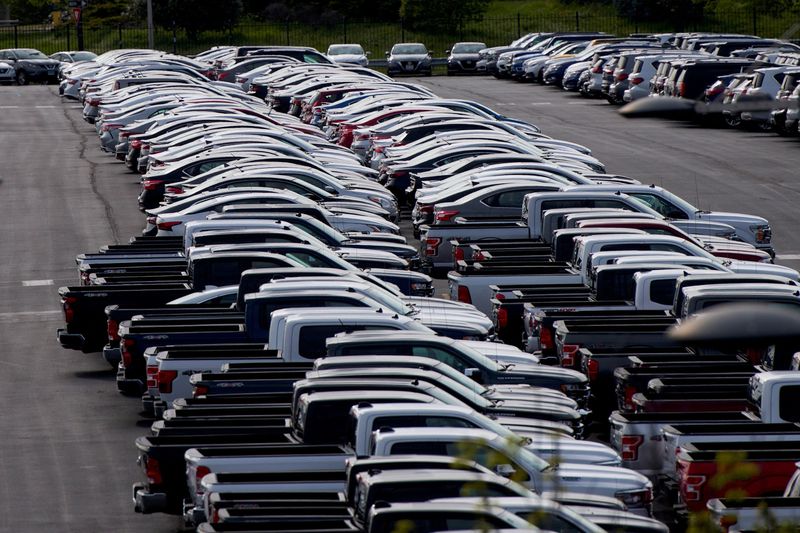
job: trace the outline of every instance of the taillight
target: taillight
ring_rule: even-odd
[[[758,348],[753,348],[751,347],[744,350],[747,357],[749,363],[756,365],[761,364],[764,353],[764,351]]]
[[[475,262],[480,262],[486,260],[487,258],[483,251],[479,251],[475,253],[474,252],[473,259]]]
[[[105,131],[104,132],[108,131],[122,127],[122,125],[120,124],[108,123],[104,123],[101,127],[101,131]]]
[[[107,322],[107,332],[109,341],[114,342],[119,341],[119,337],[118,332],[119,325],[118,321],[110,319]]]
[[[172,393],[172,382],[176,379],[178,372],[175,370],[159,370],[156,376],[159,392],[166,394]]]
[[[209,391],[208,386],[204,385],[194,385],[193,390],[193,397],[196,398],[202,396],[207,395]]]
[[[633,396],[638,392],[635,386],[627,385],[624,390],[624,400],[623,404],[624,408],[629,411],[635,411],[635,406],[633,400]]]
[[[184,189],[182,187],[178,186],[169,186],[167,187],[166,188],[166,192],[173,194],[182,194],[184,193]]]
[[[130,147],[134,149],[140,149],[142,145],[142,144],[141,140],[135,139],[130,141]]]
[[[587,360],[587,376],[590,381],[595,381],[599,374],[599,365],[598,361],[594,359]]]
[[[418,212],[420,213],[424,213],[428,214],[433,213],[434,209],[434,205],[432,204],[422,204],[418,205]],[[378,148],[382,148],[383,147],[379,147],[375,149],[378,151]]]
[[[544,327],[540,327],[539,333],[539,337],[540,345],[542,349],[551,349],[555,346],[552,331],[548,328]]]
[[[497,323],[499,329],[505,328],[508,324],[508,312],[506,308],[500,307],[497,311]]]
[[[644,81],[643,77],[635,76],[634,77],[630,77],[630,79],[629,80],[632,85],[638,85]]]
[[[164,231],[172,231],[172,228],[176,226],[181,224],[181,221],[170,221],[166,222],[158,222],[157,225],[158,229]]]
[[[455,248],[454,253],[454,259],[456,262],[459,261],[463,261],[465,257],[465,254],[464,249],[459,246]]]
[[[459,210],[442,210],[435,212],[435,220],[440,221],[450,221],[454,217],[459,214]]]
[[[706,476],[694,475],[689,475],[684,478],[684,485],[683,496],[685,501],[693,501],[691,502],[701,501],[703,496],[703,486],[706,481]]]
[[[145,468],[146,474],[149,484],[154,485],[160,485],[163,480],[161,475],[159,462],[155,459],[148,456],[145,462]]]
[[[74,310],[71,305],[77,302],[77,297],[67,297],[62,300],[63,309],[65,316],[65,321],[67,324],[71,323],[74,318]]]
[[[195,477],[195,481],[196,491],[198,494],[202,492],[200,489],[202,480],[205,476],[211,473],[210,469],[207,466],[201,465],[196,468]]]
[[[685,87],[686,87],[684,82],[680,82],[677,86],[679,96],[684,97],[685,97]]]
[[[472,303],[469,288],[463,285],[459,285],[457,293],[457,297],[458,301],[466,303]]]
[[[561,367],[575,367],[575,355],[580,347],[580,345],[568,344],[562,345],[561,362]]]
[[[441,244],[442,238],[435,237],[433,238],[426,238],[425,245],[426,243],[425,254],[428,256],[435,256],[438,252],[438,248]]]
[[[160,185],[164,183],[163,180],[153,179],[147,179],[142,182],[142,185],[145,190],[156,190]]]
[[[133,361],[133,357],[131,349],[135,344],[135,339],[124,339],[121,343],[121,354],[122,358],[123,366],[127,367],[131,366]]]
[[[600,66],[596,66],[591,69],[591,71],[592,73],[597,74],[602,72],[602,70]]]
[[[618,73],[616,76],[616,80],[619,81],[623,81],[628,79],[628,73],[622,72],[623,73]]]
[[[623,461],[637,461],[638,459],[639,447],[644,443],[644,437],[640,435],[623,435],[621,441],[621,457]]]
[[[148,365],[146,369],[146,387],[149,389],[154,389],[158,387],[157,375],[158,373],[158,364],[154,365]]]

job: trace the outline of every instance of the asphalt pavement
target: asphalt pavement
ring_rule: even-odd
[[[63,324],[56,288],[78,282],[74,256],[112,242],[123,242],[140,231],[144,221],[135,204],[139,178],[99,149],[94,127],[82,121],[78,104],[60,100],[54,87],[0,87],[0,248],[3,258],[0,268],[0,399],[4,408],[0,423],[0,531],[127,531],[170,532],[179,526],[176,517],[138,515],[133,512],[129,487],[142,476],[136,464],[135,438],[148,432],[149,423],[139,419],[140,402],[117,394],[112,371],[99,355],[62,350],[55,340],[55,329]],[[769,134],[699,128],[655,119],[624,119],[615,114],[614,108],[602,101],[587,100],[546,87],[524,85],[488,78],[437,77],[417,80],[444,97],[475,99],[509,115],[535,123],[551,136],[584,144],[614,172],[662,185],[702,208],[746,212],[765,216],[772,223],[779,262],[800,268],[800,235],[797,231],[797,208],[800,198],[800,140],[780,138]]]

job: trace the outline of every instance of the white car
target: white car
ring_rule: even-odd
[[[13,84],[15,81],[15,71],[13,67],[9,64],[5,62],[0,62],[0,84]]]
[[[362,46],[358,44],[332,44],[328,47],[327,54],[334,62],[341,64],[354,64],[362,66],[367,66],[369,62],[367,57],[370,52],[365,52]]]

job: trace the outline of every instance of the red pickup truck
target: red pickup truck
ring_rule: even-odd
[[[677,470],[679,482],[679,510],[694,511],[704,511],[709,499],[726,497],[733,490],[743,491],[747,497],[763,497],[781,495],[795,471],[795,466],[800,455],[800,442],[772,442],[702,442],[688,443],[681,447],[677,455]]]

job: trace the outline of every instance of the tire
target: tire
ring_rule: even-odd
[[[17,85],[22,86],[27,85],[28,81],[27,76],[23,69],[17,72],[16,79]]]
[[[737,116],[725,115],[724,117],[724,121],[727,126],[733,128],[739,127],[741,124],[741,119]]]

